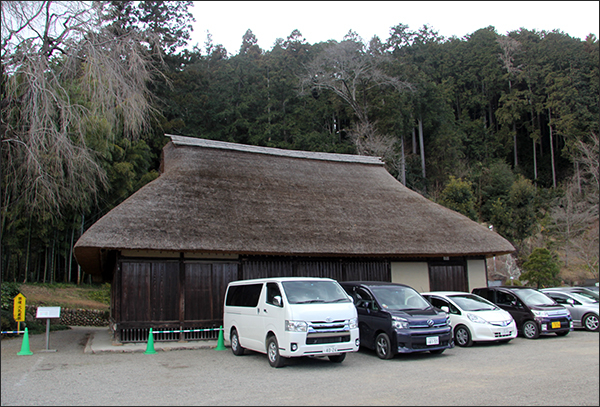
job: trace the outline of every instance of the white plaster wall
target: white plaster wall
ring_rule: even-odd
[[[399,283],[408,285],[420,292],[425,292],[430,291],[428,266],[427,262],[391,262],[391,281],[395,283]]]
[[[467,267],[468,277],[469,291],[472,291],[474,288],[485,287],[487,286],[486,269],[486,264],[485,260],[481,259],[475,259],[473,260],[467,260]]]

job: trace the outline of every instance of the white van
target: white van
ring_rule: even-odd
[[[286,362],[284,358],[306,356],[328,356],[332,362],[340,363],[344,360],[346,353],[358,351],[360,343],[357,321],[357,312],[352,300],[335,280],[324,278],[286,277],[235,281],[229,283],[225,297],[224,312],[224,333],[228,333],[232,351],[236,355],[242,355],[246,349],[267,354],[272,367],[281,367]]]

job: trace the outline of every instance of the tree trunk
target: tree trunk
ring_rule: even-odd
[[[68,278],[67,282],[71,283],[72,271],[73,248],[74,233],[75,231],[73,227],[72,229],[70,245],[69,253],[68,270]]]
[[[44,250],[44,268],[43,279],[43,283],[47,282],[46,281],[48,266],[48,249],[47,246]]]
[[[23,282],[24,284],[27,283],[29,266],[30,259],[31,235],[31,225],[32,219],[31,214],[29,218],[28,232],[28,236],[26,253],[25,270],[25,274]]]
[[[56,281],[55,280],[55,256],[56,236],[56,231],[55,229],[53,238],[51,251],[50,270],[50,282],[51,284]]]
[[[534,182],[536,186],[537,184],[537,177],[538,179],[537,170],[537,166],[536,147],[536,143],[535,139],[532,139],[533,143],[533,156],[534,174]]]
[[[400,168],[401,176],[401,183],[406,186],[406,181],[405,160],[404,141],[404,136],[402,136],[401,139],[401,170]]]
[[[516,169],[518,166],[517,144],[517,137],[516,126],[516,122],[513,121],[513,132],[514,152],[514,165]]]
[[[77,270],[77,285],[80,285],[82,281],[82,272],[81,267],[78,263]],[[84,227],[85,215],[86,214],[82,213],[82,217],[80,231],[80,236],[83,235]]]
[[[553,136],[553,132],[551,124],[551,112],[550,108],[548,108],[549,118],[549,124],[548,122],[549,130],[550,143],[551,161],[552,171],[553,185],[553,189],[556,189],[556,181],[555,164],[554,155]]]
[[[424,146],[423,127],[423,123],[420,115],[418,123],[419,129],[419,142],[421,159],[422,171],[422,175],[424,181],[426,178],[426,170],[425,161]]]

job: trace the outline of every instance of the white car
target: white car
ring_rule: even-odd
[[[443,310],[449,314],[454,333],[455,343],[462,347],[472,346],[473,342],[486,341],[508,342],[517,336],[517,329],[515,321],[509,313],[487,300],[475,294],[465,292],[443,291],[421,293],[433,306]]]

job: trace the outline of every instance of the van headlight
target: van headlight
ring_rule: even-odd
[[[348,324],[350,329],[354,329],[358,327],[358,320],[357,318],[353,318],[348,320]]]
[[[548,317],[549,315],[547,311],[531,310],[535,317]]]
[[[409,329],[409,323],[406,319],[399,317],[393,316],[392,319],[392,324],[393,328],[398,329]]]
[[[306,332],[307,330],[307,324],[305,321],[301,321],[285,320],[285,331],[296,332]]]

